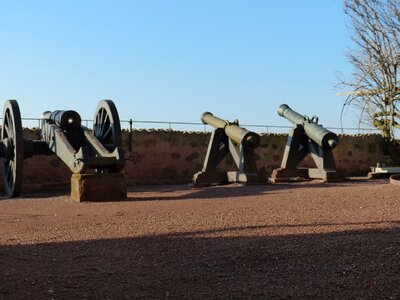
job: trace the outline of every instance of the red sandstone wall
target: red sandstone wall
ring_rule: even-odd
[[[130,155],[132,160],[127,163],[124,173],[129,183],[185,183],[190,182],[193,174],[201,170],[206,152],[210,134],[198,132],[154,131],[133,131],[133,151]],[[340,144],[334,150],[337,168],[344,176],[366,176],[370,168],[382,159],[382,138],[378,135],[340,135]],[[287,134],[262,134],[260,147],[256,151],[258,168],[264,170],[268,175],[276,168],[280,166],[287,139]],[[232,159],[226,159],[222,164],[222,168],[234,169],[234,165]],[[301,164],[305,166],[313,166],[312,160],[308,158]],[[128,137],[126,134],[124,142],[127,148]]]
[[[41,188],[46,189],[50,187],[58,186],[62,187],[69,188],[70,184],[71,171],[69,169],[56,155],[46,156],[39,155],[41,156],[36,156],[24,160],[23,175],[23,189],[28,190]],[[35,130],[24,129],[24,138],[31,139],[38,139],[37,131]],[[1,183],[0,186],[3,188]]]
[[[162,130],[134,130],[133,135],[132,152],[127,152],[128,161],[123,172],[128,184],[152,184],[189,183],[194,173],[201,170],[206,152],[210,134],[201,132],[182,132]],[[382,138],[378,135],[358,135],[354,136],[344,135],[340,137],[340,144],[334,151],[337,167],[344,176],[366,176],[371,166],[382,160]],[[61,186],[69,188],[71,172],[57,156],[37,156],[24,161],[23,188],[25,190]],[[287,138],[286,134],[263,134],[261,138],[261,145],[256,151],[258,168],[264,170],[268,175],[274,169],[280,166]],[[24,137],[31,139],[37,138],[35,130],[24,129]],[[222,164],[221,168],[228,168],[233,169],[233,163],[232,159],[226,159]],[[123,132],[124,148],[129,149],[129,132]],[[305,160],[304,165],[312,165],[311,159]],[[0,189],[4,188],[0,183]]]
[[[127,163],[124,172],[128,184],[139,183],[149,184],[166,183],[181,183],[190,182],[194,173],[201,169],[207,147],[209,134],[198,132],[194,133],[159,130],[134,130],[133,135],[132,152],[128,154],[130,159]],[[128,149],[128,132],[124,136],[124,145]]]
[[[365,176],[370,171],[370,167],[376,165],[376,163],[382,161],[383,153],[383,141],[381,136],[377,134],[369,134],[365,135],[339,135],[340,143],[334,151],[334,155],[337,168],[340,171],[346,176]]]

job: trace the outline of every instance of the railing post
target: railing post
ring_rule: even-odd
[[[36,132],[36,135],[38,139],[41,139],[41,131],[42,119],[38,119],[38,128]]]
[[[133,121],[131,118],[129,121],[129,137],[128,144],[129,142],[128,148],[129,152],[132,152],[132,144],[133,138],[132,140],[133,130]]]

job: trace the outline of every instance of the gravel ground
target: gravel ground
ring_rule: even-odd
[[[196,189],[185,186],[158,186],[136,187],[130,190],[128,201],[99,203],[71,203],[67,195],[27,195],[17,199],[0,201],[0,299],[131,299],[135,298],[180,299],[228,298],[273,299],[400,299],[400,187],[388,184],[388,180],[360,181],[323,184],[316,182],[241,187],[236,185]]]

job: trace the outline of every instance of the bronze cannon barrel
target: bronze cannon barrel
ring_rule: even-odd
[[[253,149],[259,146],[260,142],[260,138],[258,134],[254,132],[248,131],[247,129],[243,128],[236,124],[232,124],[227,121],[214,116],[211,112],[206,112],[201,115],[201,120],[203,124],[207,124],[212,126],[218,128],[224,129],[227,136],[236,143],[241,145],[247,148]]]
[[[65,130],[68,129],[76,129],[81,127],[81,119],[80,115],[76,111],[70,110],[57,110],[52,112],[48,111],[44,112],[41,117],[45,120],[48,120]]]
[[[322,147],[327,147],[332,149],[336,147],[339,142],[339,140],[336,134],[328,130],[307,117],[300,114],[293,110],[286,104],[281,104],[278,109],[278,114],[283,117],[289,120],[292,124],[297,125],[302,125],[307,136],[312,140]]]

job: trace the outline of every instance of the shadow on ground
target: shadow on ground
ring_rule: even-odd
[[[148,201],[171,200],[209,199],[226,198],[234,198],[248,196],[255,196],[265,194],[275,194],[286,190],[297,189],[304,187],[309,188],[318,188],[347,187],[351,188],[355,186],[377,184],[389,184],[388,180],[354,180],[349,180],[338,182],[331,182],[327,183],[321,182],[313,182],[285,183],[258,185],[239,185],[235,184],[214,186],[198,188],[194,188],[190,185],[165,185],[132,186],[127,189],[130,193],[127,201]],[[156,195],[149,195],[145,193],[156,193]],[[176,191],[181,194],[177,196]],[[173,195],[169,195],[169,193],[174,193]]]
[[[169,185],[133,185],[128,187],[129,196],[127,201],[147,201],[170,200],[210,199],[225,198],[229,197],[231,198],[247,196],[254,196],[264,194],[278,193],[283,190],[297,189],[302,187],[313,188],[349,187],[367,184],[388,184],[390,180],[386,179],[369,180],[356,178],[335,182],[330,182],[326,183],[317,181],[303,182],[297,182],[257,185],[241,185],[235,184],[214,186],[198,188],[193,188],[191,184]],[[43,198],[43,199],[66,196],[69,197],[70,193],[70,187],[69,183],[63,183],[61,184],[44,186],[40,185],[24,186],[21,193],[20,197],[12,199],[34,199]],[[157,195],[150,195],[142,194],[136,197],[135,193],[157,193]],[[8,199],[3,193],[0,197],[0,201]],[[168,193],[177,192],[181,192],[181,195],[168,195]]]
[[[0,246],[0,299],[88,299],[123,299],[142,298],[173,299],[238,298],[280,299],[284,298],[329,299],[353,299],[358,298],[387,299],[400,297],[400,227],[377,230],[348,231],[328,234],[273,236],[245,236],[252,228],[230,228],[238,233],[236,237],[209,237],[221,231],[191,232],[158,236],[148,236],[133,238],[71,242],[51,244]],[[400,225],[395,222],[392,226]]]

